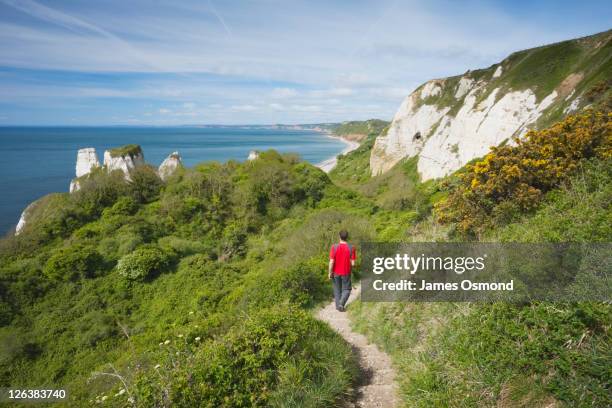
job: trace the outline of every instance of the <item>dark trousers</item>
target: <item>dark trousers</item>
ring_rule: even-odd
[[[349,298],[352,287],[351,284],[351,275],[338,275],[334,274],[332,279],[334,296],[335,304],[337,308],[341,306],[344,307]]]

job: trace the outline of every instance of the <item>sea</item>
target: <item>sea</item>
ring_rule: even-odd
[[[212,161],[224,162],[231,159],[243,161],[247,158],[249,151],[273,149],[284,153],[289,152],[298,154],[306,161],[317,164],[340,153],[345,146],[344,142],[313,130],[257,126],[212,126],[208,127],[0,127],[0,234],[9,233],[15,226],[24,208],[33,201],[51,192],[68,192],[70,182],[75,176],[75,168],[78,148],[95,147],[99,160],[103,161],[104,150],[128,144],[137,144],[141,146],[147,163],[157,166],[172,152],[178,151],[187,167],[201,162]]]

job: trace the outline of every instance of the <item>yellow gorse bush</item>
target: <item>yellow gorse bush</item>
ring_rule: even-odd
[[[466,167],[465,171],[459,177],[459,182],[447,199],[436,206],[436,213],[439,220],[444,223],[456,223],[459,231],[463,233],[478,233],[494,222],[502,221],[518,213],[534,209],[542,199],[543,193],[557,186],[577,168],[582,160],[594,157],[605,159],[612,158],[612,113],[587,110],[582,113],[570,116],[546,129],[538,131],[531,130],[522,138],[514,138],[514,144],[494,148],[480,161]]]

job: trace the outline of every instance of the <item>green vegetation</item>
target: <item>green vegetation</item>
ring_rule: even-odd
[[[109,150],[111,157],[134,156],[142,154],[141,146],[134,144],[129,144],[120,147],[114,148]]]
[[[314,309],[330,298],[331,289],[326,277],[327,252],[339,229],[347,228],[355,245],[368,241],[580,241],[607,241],[612,234],[609,114],[588,112],[530,136],[516,146],[500,147],[483,161],[477,161],[446,179],[421,182],[414,158],[402,161],[382,176],[369,177],[369,157],[378,128],[371,131],[358,149],[339,158],[338,166],[328,175],[293,155],[267,151],[251,162],[204,163],[182,170],[163,183],[150,166],[139,167],[127,182],[121,172],[96,171],[82,180],[77,193],[49,195],[32,206],[29,220],[21,235],[0,240],[0,385],[66,387],[71,398],[64,406],[266,406],[325,407],[337,405],[340,398],[350,398],[359,376],[354,353],[338,334],[312,316]],[[471,304],[433,303],[355,303],[349,306],[356,328],[390,353],[398,371],[401,395],[407,406],[609,406],[611,305],[592,303]],[[537,201],[523,202],[514,188],[521,183],[538,189]],[[466,217],[477,218],[472,230],[460,227]],[[475,196],[471,189],[488,186]]]
[[[341,124],[333,129],[334,133],[339,136],[352,136],[358,139],[364,138],[373,134],[377,136],[389,125],[388,121],[376,119],[371,119],[364,121],[349,121],[341,123]]]
[[[482,80],[485,86],[476,93],[476,106],[490,96],[493,91],[499,89],[495,98],[499,99],[509,92],[529,89],[534,92],[537,104],[553,92],[557,91],[557,97],[552,105],[544,111],[536,123],[537,129],[543,129],[563,119],[566,114],[566,109],[573,103],[580,108],[590,105],[600,109],[600,103],[609,103],[612,99],[612,91],[610,87],[610,77],[612,70],[612,61],[609,57],[612,49],[612,30],[586,37],[543,46],[514,53],[499,63],[488,68],[469,71],[463,75],[450,77],[437,81],[441,88],[439,94],[416,101],[417,107],[423,104],[435,105],[439,108],[449,108],[448,115],[455,115],[463,105],[465,95],[459,99],[455,97],[457,86],[461,77],[467,77],[477,82]],[[498,78],[492,78],[498,66],[503,70]]]
[[[349,309],[355,328],[366,335],[390,354],[397,369],[401,395],[407,406],[427,407],[436,406],[523,406],[609,406],[612,402],[609,392],[609,367],[612,361],[609,330],[612,323],[610,305],[598,303],[551,303],[535,302],[527,305],[448,303],[355,303]],[[469,230],[461,228],[460,223],[478,209],[479,221],[474,224],[482,241],[549,242],[607,242],[612,234],[612,218],[610,208],[612,177],[609,154],[609,124],[607,114],[588,113],[570,118],[550,129],[532,135],[516,147],[502,148],[503,163],[482,168],[482,161],[478,161],[446,179],[422,184],[410,170],[411,160],[400,163],[389,173],[402,172],[405,180],[412,178],[402,194],[419,189],[419,196],[437,204],[441,211],[464,211],[464,215],[445,220],[449,225],[440,224],[440,214],[432,218],[430,205],[420,217],[408,216],[414,208],[396,208],[391,214],[396,223],[406,222],[400,228],[382,227],[387,209],[373,215],[380,239],[424,242],[431,241],[460,241],[475,239]],[[542,190],[539,198],[528,207],[517,206],[510,217],[499,217],[499,211],[482,211],[482,204],[468,205],[463,209],[451,204],[456,199],[476,198],[466,193],[476,176],[481,183],[491,182],[490,204],[521,198],[505,191],[519,179]],[[518,157],[532,161],[518,165],[531,166],[536,159],[546,171],[523,170],[518,179],[506,177],[509,162]],[[353,185],[355,191],[384,182],[383,175]],[[354,159],[357,166],[363,153],[356,152]]]
[[[336,167],[330,172],[330,176],[334,183],[341,185],[345,187],[354,186],[361,184],[368,180],[371,172],[369,167],[370,153],[378,134],[371,133],[361,143],[359,147],[353,151],[348,155],[339,155]]]
[[[418,100],[417,107],[423,104],[436,105],[440,108],[444,108],[446,107],[451,108],[449,114],[455,115],[461,105],[463,98],[459,101],[455,98],[456,88],[462,76],[453,76],[438,82],[441,87],[441,93]],[[425,86],[424,84],[421,88]]]
[[[588,111],[583,114],[571,116],[547,129],[540,131],[531,131],[523,138],[516,141],[516,146],[508,146],[494,147],[490,153],[482,160],[466,166],[448,199],[437,206],[439,218],[444,223],[454,222],[462,233],[476,234],[495,225],[501,225],[512,219],[518,214],[530,211],[538,206],[544,193],[556,187],[577,169],[581,162],[589,158],[612,159],[612,115]]]
[[[271,150],[250,163],[207,163],[182,171],[164,184],[146,165],[138,169],[127,182],[120,172],[94,172],[76,193],[51,195],[33,206],[30,221],[20,235],[0,241],[0,384],[5,385],[67,387],[70,397],[65,406],[89,406],[97,401],[104,406],[331,406],[339,397],[349,395],[357,374],[355,358],[347,344],[328,327],[312,318],[310,310],[331,295],[325,274],[326,250],[336,237],[331,229],[350,228],[356,241],[372,238],[372,229],[360,214],[370,211],[355,204],[346,191],[333,188],[326,174],[292,155],[281,155]],[[349,210],[331,210],[329,206],[343,206]]]

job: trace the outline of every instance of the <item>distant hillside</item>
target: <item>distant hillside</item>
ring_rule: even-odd
[[[379,134],[389,125],[388,121],[377,119],[372,119],[364,121],[347,121],[343,122],[333,129],[333,132],[337,135],[345,138],[351,140],[361,141],[371,134]]]
[[[379,119],[370,119],[363,121],[347,121],[339,123],[320,123],[310,124],[288,125],[273,125],[277,128],[297,129],[308,130],[323,131],[330,132],[346,139],[362,142],[367,136],[374,134],[376,136],[383,132],[389,125],[391,122]]]
[[[429,81],[419,87],[403,101],[387,132],[377,138],[370,160],[372,174],[383,174],[405,157],[419,156],[417,169],[424,180],[445,176],[458,169],[471,160],[486,153],[489,148],[509,141],[512,137],[524,134],[528,129],[545,127],[574,111],[609,99],[611,94],[612,72],[612,30],[595,35],[517,52],[491,67],[467,72],[463,75]]]

